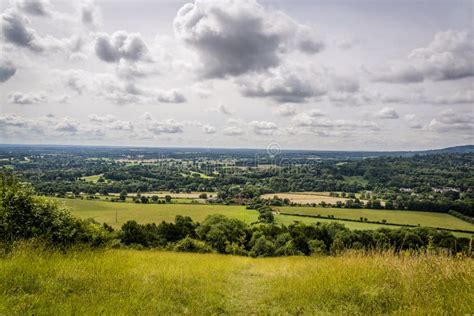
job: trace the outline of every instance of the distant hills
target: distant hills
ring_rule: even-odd
[[[176,158],[216,157],[243,158],[267,157],[276,154],[279,158],[314,159],[357,159],[381,157],[410,157],[416,155],[451,154],[459,154],[474,153],[474,145],[470,145],[456,146],[438,149],[414,151],[335,151],[313,150],[280,150],[276,153],[269,152],[265,149],[248,149],[203,148],[139,147],[101,146],[50,145],[0,144],[0,158],[5,157],[10,157],[12,154],[22,156],[48,154],[58,155],[63,154],[70,154],[91,157],[107,157],[112,158],[137,157],[140,159],[150,159],[158,156]]]

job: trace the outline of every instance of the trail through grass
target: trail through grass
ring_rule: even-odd
[[[73,251],[66,254],[22,248],[7,256],[0,257],[0,314],[11,315],[64,315],[79,314],[83,315],[178,314],[325,314],[329,313],[358,315],[389,314],[444,314],[455,315],[470,314],[474,309],[474,264],[472,259],[456,259],[431,255],[411,256],[384,254],[363,255],[351,253],[336,257],[309,257],[253,258],[210,254],[195,254],[158,251],[117,250],[97,251]]]

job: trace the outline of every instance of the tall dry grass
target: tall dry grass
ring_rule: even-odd
[[[16,249],[0,259],[0,314],[11,315],[33,314],[38,315],[103,314],[107,315],[152,314],[228,314],[241,313],[274,314],[291,313],[322,314],[326,313],[369,314],[465,314],[474,312],[474,264],[472,259],[459,259],[437,255],[405,255],[395,256],[389,253],[365,255],[357,253],[349,253],[335,257],[288,257],[257,259],[210,254],[190,254],[159,251],[115,250],[88,251],[84,250],[71,251],[65,254],[47,250],[35,249],[27,245]]]

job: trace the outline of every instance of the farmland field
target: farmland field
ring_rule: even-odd
[[[206,205],[178,204],[150,204],[118,203],[104,201],[71,199],[57,199],[63,202],[71,211],[75,215],[81,218],[93,218],[99,222],[105,222],[114,227],[119,227],[128,220],[135,220],[140,223],[149,223],[153,222],[158,223],[165,221],[169,222],[174,221],[175,215],[191,216],[195,222],[204,220],[206,216],[213,214],[221,214],[242,220],[248,223],[257,221],[258,215],[257,211],[246,210],[244,206]]]
[[[104,175],[102,174],[98,174],[96,175],[86,176],[79,178],[87,182],[96,183],[97,183],[100,177]]]
[[[474,261],[427,255],[411,256],[397,256],[389,253],[367,255],[348,253],[340,256],[308,257],[252,258],[211,254],[196,254],[146,250],[142,251],[120,249],[100,251],[74,251],[64,254],[48,251],[35,250],[24,245],[8,255],[0,258],[0,314],[11,315],[31,315],[108,314],[112,315],[149,314],[343,314],[361,315],[376,314],[412,314],[461,315],[471,313],[474,309]]]
[[[190,216],[195,221],[201,222],[207,216],[213,214],[222,214],[233,218],[237,218],[247,223],[252,223],[258,221],[258,212],[254,210],[248,210],[243,206],[233,206],[205,204],[154,204],[116,203],[98,200],[62,199],[55,199],[70,209],[73,214],[81,218],[93,218],[99,222],[104,222],[116,228],[118,228],[128,220],[135,220],[140,223],[149,223],[153,222],[158,223],[162,221],[172,222],[176,215]],[[369,230],[383,227],[390,228],[397,228],[397,226],[370,223],[343,221],[332,219],[315,218],[276,214],[275,219],[277,223],[288,225],[295,221],[299,221],[307,224],[318,222],[340,222],[350,229]],[[435,215],[444,215],[454,223],[458,223],[456,227],[466,227],[463,229],[473,229],[469,226],[461,226],[463,222],[447,214],[431,213],[423,213],[422,216]],[[291,210],[295,209],[294,213],[299,214],[298,209],[307,209],[308,215],[313,210],[323,215],[319,210],[333,210],[331,209],[323,209],[288,207],[290,208],[280,208],[281,211],[289,209]],[[456,233],[456,235],[463,236],[471,236],[463,233]],[[403,216],[409,216],[411,212],[404,212]],[[361,210],[347,210],[347,212],[353,212]],[[391,212],[389,211],[379,211],[382,212]],[[335,215],[334,211],[331,214]],[[445,226],[440,227],[450,228]]]
[[[393,210],[356,209],[308,207],[276,207],[280,212],[309,215],[319,215],[324,216],[333,215],[337,218],[352,219],[358,220],[362,217],[366,218],[370,221],[380,221],[385,220],[389,223],[402,224],[407,224],[434,227],[453,229],[470,230],[474,231],[474,225],[445,213],[425,212]]]
[[[329,192],[292,192],[290,193],[277,193],[265,194],[260,197],[266,199],[270,199],[276,196],[282,199],[288,198],[291,202],[299,204],[311,204],[315,203],[318,204],[322,202],[334,204],[338,201],[344,202],[350,199],[342,197],[335,197],[329,196]],[[365,202],[365,200],[360,200]]]

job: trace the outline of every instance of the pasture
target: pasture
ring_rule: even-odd
[[[242,206],[214,204],[142,204],[130,203],[110,202],[103,200],[59,199],[55,197],[55,200],[67,207],[76,216],[80,218],[92,218],[101,223],[106,223],[116,228],[120,227],[129,220],[135,220],[139,223],[159,223],[163,221],[172,222],[176,215],[190,216],[194,221],[201,222],[209,215],[214,214],[222,214],[226,216],[239,219],[249,224],[258,221],[258,212],[255,210],[249,210]],[[377,229],[382,227],[389,228],[398,228],[398,226],[369,223],[345,221],[340,221],[333,219],[316,218],[275,214],[275,219],[277,223],[288,225],[298,221],[308,224],[318,222],[339,222],[350,229],[366,230]],[[466,227],[458,219],[447,214],[431,213],[424,213],[420,215],[426,216],[432,215],[446,215],[448,219],[458,224],[458,226],[440,226],[445,228],[462,227]],[[311,215],[313,211],[323,215],[323,210],[331,210],[333,209],[315,208],[308,207],[306,212]],[[299,214],[299,211],[306,208],[289,207],[287,208],[280,208],[280,211],[295,210],[294,213]],[[466,236],[468,237],[472,234],[458,233],[454,233],[458,236]],[[351,212],[368,210],[356,210],[334,209],[338,210]],[[410,212],[405,212],[404,216],[411,216]],[[401,211],[384,211],[397,213]],[[425,225],[429,225],[429,221],[425,221]],[[337,215],[333,211],[331,215]]]
[[[79,178],[87,182],[96,183],[97,183],[101,176],[103,176],[103,174],[98,174],[96,175],[86,176]]]
[[[394,255],[388,253],[365,255],[352,252],[333,257],[285,257],[256,259],[245,257],[211,254],[176,253],[163,251],[118,249],[89,251],[71,251],[65,254],[51,251],[43,251],[23,245],[0,259],[0,315],[78,315],[183,314],[333,314],[370,315],[393,314],[462,315],[471,313],[474,309],[474,261],[469,259],[457,259],[441,256],[424,255],[414,256]]]
[[[412,211],[390,210],[358,209],[332,208],[310,207],[275,207],[281,212],[308,215],[319,215],[324,216],[333,215],[337,218],[350,219],[358,220],[362,217],[366,218],[370,221],[380,221],[385,220],[389,223],[400,224],[406,224],[444,228],[451,229],[470,230],[474,231],[474,225],[446,213],[426,212]]]

